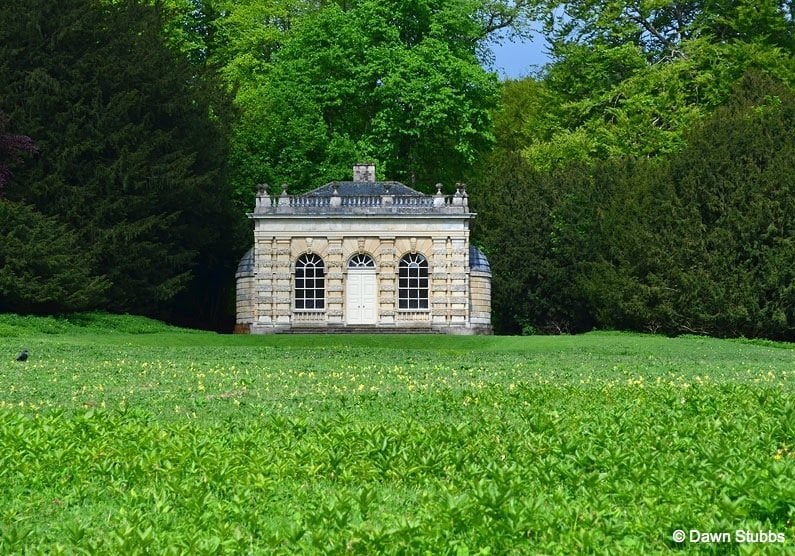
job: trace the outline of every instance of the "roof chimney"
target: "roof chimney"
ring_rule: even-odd
[[[376,181],[375,174],[375,164],[369,163],[362,163],[353,165],[353,182],[372,182]]]

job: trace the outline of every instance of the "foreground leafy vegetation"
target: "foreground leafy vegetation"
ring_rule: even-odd
[[[324,336],[236,337],[181,331],[138,319],[92,316],[72,321],[49,319],[63,328],[57,333],[31,333],[36,321],[3,316],[0,352],[7,353],[0,374],[0,553],[349,553],[615,553],[631,554],[667,552],[682,547],[706,553],[782,551],[795,539],[795,411],[792,352],[786,344],[597,333],[574,337],[501,338]],[[786,534],[786,545],[676,544],[670,538],[674,529],[771,531]],[[13,355],[23,342],[32,354],[28,364],[13,364]]]

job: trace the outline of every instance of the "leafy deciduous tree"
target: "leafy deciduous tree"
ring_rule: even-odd
[[[543,82],[552,96],[547,105],[547,117],[536,123],[538,129],[523,151],[534,167],[547,168],[563,165],[572,160],[587,161],[625,155],[646,157],[670,154],[684,148],[684,132],[727,100],[733,86],[750,67],[762,69],[791,84],[795,70],[795,29],[792,17],[792,2],[773,0],[761,2],[703,2],[699,0],[664,0],[660,2],[601,0],[567,0],[548,2],[547,31],[552,47],[552,61],[547,67]]]

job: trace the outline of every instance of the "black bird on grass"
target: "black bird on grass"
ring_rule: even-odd
[[[19,355],[17,356],[16,361],[21,362],[25,362],[28,358],[28,351],[27,349],[23,349]]]

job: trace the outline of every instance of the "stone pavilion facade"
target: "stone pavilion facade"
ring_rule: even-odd
[[[254,212],[248,215],[254,223],[254,247],[242,258],[237,273],[237,333],[316,332],[385,332],[471,334],[491,334],[491,271],[484,254],[470,244],[470,222],[475,216],[469,209],[465,186],[458,185],[455,195],[443,195],[439,185],[435,195],[425,195],[401,183],[375,180],[375,166],[367,164],[354,166],[353,181],[333,182],[301,195],[289,195],[285,185],[275,196],[264,186],[259,187]]]

